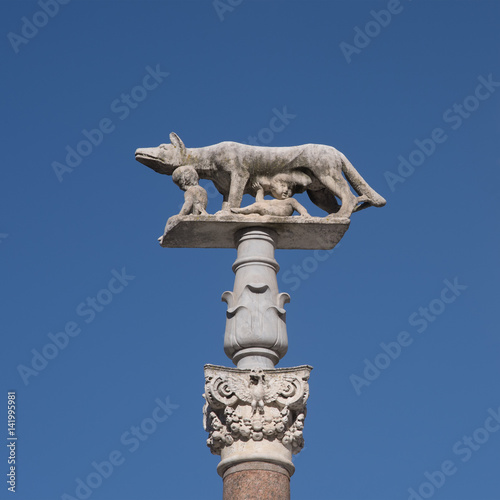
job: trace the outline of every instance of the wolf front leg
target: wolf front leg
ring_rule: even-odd
[[[224,211],[230,211],[231,208],[239,208],[242,200],[245,187],[249,178],[249,174],[243,175],[239,173],[233,171],[231,174],[230,190],[229,190],[227,207]]]
[[[226,193],[224,194],[223,195],[223,200],[222,207],[220,211],[216,213],[216,215],[230,211],[230,210],[228,207],[228,194]]]

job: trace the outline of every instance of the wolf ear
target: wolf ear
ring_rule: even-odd
[[[171,132],[169,137],[171,142],[174,147],[179,148],[180,154],[181,152],[181,157],[184,157],[186,153],[186,149],[184,144],[177,134],[173,132]]]

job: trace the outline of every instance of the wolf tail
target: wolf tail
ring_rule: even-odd
[[[370,206],[381,207],[386,204],[386,200],[372,188],[368,184],[357,171],[344,154],[340,153],[342,164],[342,170],[344,174],[356,193],[360,196],[360,201],[363,202],[354,209],[355,212],[361,210]]]

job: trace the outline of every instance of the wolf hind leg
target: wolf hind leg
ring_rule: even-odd
[[[341,205],[339,210],[335,215],[338,217],[345,217],[349,218],[358,203],[357,197],[352,193],[346,180],[342,177],[339,179],[335,179],[330,176],[323,176],[319,178],[321,183],[337,197],[341,200]],[[327,217],[333,217],[334,215],[332,214]]]
[[[358,212],[371,206],[373,206],[372,201],[367,195],[362,195],[357,197],[357,206],[355,207],[353,212]]]

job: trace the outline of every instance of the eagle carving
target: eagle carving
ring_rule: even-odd
[[[279,399],[288,398],[292,397],[296,391],[294,380],[290,378],[278,379],[274,377],[267,377],[263,370],[253,370],[244,376],[238,375],[231,373],[226,373],[223,382],[222,380],[216,385],[217,389],[214,395],[216,399],[221,396],[225,399],[229,399],[235,402],[250,404],[252,409],[252,415],[258,412],[263,414],[265,405],[274,402]]]

